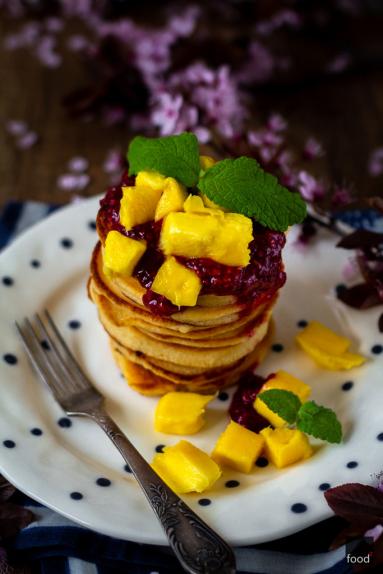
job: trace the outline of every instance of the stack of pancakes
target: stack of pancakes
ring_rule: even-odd
[[[98,242],[93,252],[89,285],[89,295],[98,308],[99,318],[109,336],[114,357],[127,381],[138,392],[149,395],[158,395],[174,390],[212,393],[236,382],[240,374],[259,363],[267,351],[270,340],[269,322],[275,297],[253,309],[248,305],[239,304],[233,296],[200,296],[196,306],[175,313],[168,317],[154,315],[141,301],[146,291],[134,277],[111,276],[104,274],[102,242]]]

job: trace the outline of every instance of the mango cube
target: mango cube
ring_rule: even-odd
[[[154,218],[156,222],[161,219],[171,212],[176,211],[182,211],[185,199],[188,197],[184,186],[171,177],[167,177],[165,181],[162,195],[157,205]]]
[[[175,305],[180,306],[195,306],[197,302],[198,296],[202,286],[199,278],[195,272],[178,263],[174,257],[168,257],[159,269],[154,279],[151,289],[155,292],[163,295]]]
[[[292,392],[298,396],[301,402],[306,402],[311,392],[311,388],[304,382],[283,370],[280,370],[276,372],[275,376],[269,379],[262,387],[260,391],[261,392],[272,389],[280,389]],[[257,397],[254,403],[254,407],[257,412],[271,423],[275,427],[283,427],[287,422],[274,412],[263,402],[261,398]]]
[[[274,429],[268,427],[261,430],[260,433],[263,437],[265,441],[265,452],[268,459],[278,468],[282,468],[304,459],[308,458],[312,455],[313,451],[306,435],[299,430],[295,430],[287,428],[280,428]]]
[[[201,155],[199,159],[200,159],[200,166],[202,170],[206,170],[208,169],[217,163],[215,159],[213,157],[205,155]]]
[[[155,413],[155,430],[159,432],[174,434],[193,434],[199,431],[204,424],[204,408],[214,397],[214,395],[203,395],[190,392],[169,392],[161,397],[157,405]]]
[[[136,265],[142,256],[146,249],[146,243],[143,241],[138,241],[125,236],[117,231],[113,230],[108,233],[106,238],[103,256],[103,260],[106,271],[108,273],[112,272],[128,276],[131,276]]]
[[[123,196],[122,196],[120,204],[120,223],[128,230],[139,224],[145,223],[154,219],[156,208],[162,194],[162,190],[156,189],[149,187],[144,187],[135,185],[137,186],[132,186],[122,187]]]
[[[136,177],[135,183],[137,187],[149,187],[157,191],[161,191],[164,189],[167,177],[155,171],[140,171]]]
[[[179,212],[172,212],[165,218],[161,233],[160,242],[161,247],[166,255],[178,255],[188,257],[207,257],[225,265],[240,266],[246,266],[250,260],[250,252],[248,246],[253,237],[252,232],[252,223],[250,219],[240,214],[229,213],[225,214],[217,209],[215,214],[211,210],[209,214],[190,212],[185,213]]]
[[[264,447],[264,438],[260,435],[247,429],[243,426],[231,421],[219,438],[215,446],[211,456],[220,465],[227,466],[243,473],[249,473]]]
[[[308,355],[312,357],[317,364],[322,367],[331,370],[347,370],[365,363],[365,358],[361,355],[347,352],[352,342],[344,337],[337,334],[320,323],[313,321],[295,337],[298,344]]]
[[[163,452],[156,455],[152,462],[152,467],[167,484],[171,488],[177,493],[198,492],[202,492],[211,487],[222,474],[218,465],[204,452],[187,441],[183,440],[173,446],[165,447]]]

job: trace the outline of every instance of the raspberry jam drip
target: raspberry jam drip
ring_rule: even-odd
[[[254,222],[253,227],[253,241],[249,244],[250,254],[250,263],[245,267],[237,267],[224,265],[207,258],[187,258],[178,256],[177,260],[198,275],[202,284],[201,294],[234,295],[243,302],[250,303],[254,307],[264,302],[272,297],[278,289],[284,285],[286,278],[281,257],[281,253],[286,241],[284,233],[267,229]],[[138,225],[127,231],[120,222],[119,212],[122,195],[122,186],[134,186],[135,178],[124,173],[120,186],[110,187],[101,202],[98,218],[98,223],[105,235],[112,230],[116,230],[125,235],[137,240],[145,240],[147,244],[147,250],[135,268],[134,275],[147,291],[143,298],[143,302],[154,314],[163,315],[168,315],[180,310],[166,299],[150,290],[156,273],[164,261],[164,256],[159,247],[159,243],[162,221],[156,222],[152,221]]]
[[[233,396],[229,409],[229,414],[232,420],[254,432],[258,432],[271,424],[255,410],[253,404],[265,381],[265,379],[250,372],[246,372],[239,380],[238,387]]]

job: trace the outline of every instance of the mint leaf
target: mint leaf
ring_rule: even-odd
[[[332,443],[340,443],[342,439],[342,430],[341,425],[337,418],[335,412],[330,409],[317,405],[314,401],[310,401],[303,404],[299,410],[297,422],[297,428],[302,431],[315,437]]]
[[[129,174],[134,175],[141,171],[157,171],[165,176],[173,177],[186,186],[191,187],[196,185],[198,181],[200,169],[199,148],[197,137],[191,133],[183,133],[179,135],[156,138],[148,138],[141,136],[135,137],[130,143],[128,150],[127,157],[129,165]]]
[[[289,226],[302,221],[306,214],[306,204],[298,193],[292,193],[278,183],[277,178],[263,170],[256,160],[244,156],[237,159],[228,159],[220,161],[208,170],[200,180],[198,184],[200,191],[217,204],[234,212],[241,213],[249,217],[253,217],[260,223],[269,228],[280,231],[285,231]]]
[[[289,391],[281,389],[270,389],[258,394],[258,398],[262,400],[269,408],[271,410],[287,422],[291,424],[295,422],[297,417],[298,412],[301,406],[301,402],[297,395]]]

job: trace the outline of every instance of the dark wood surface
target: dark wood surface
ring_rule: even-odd
[[[77,154],[89,158],[91,182],[82,195],[100,194],[107,184],[107,177],[101,168],[106,152],[114,145],[126,149],[129,137],[126,127],[106,127],[97,121],[89,123],[68,119],[61,103],[62,98],[72,89],[84,83],[84,69],[77,56],[67,52],[62,67],[54,70],[44,68],[28,50],[6,51],[0,48],[0,205],[11,199],[23,200],[30,199],[63,203],[68,202],[69,194],[58,189],[56,177],[65,172],[67,161]],[[261,121],[271,111],[280,111],[289,120],[289,139],[295,145],[301,145],[308,135],[315,135],[323,144],[327,154],[314,168],[317,174],[342,183],[353,184],[362,195],[383,194],[383,178],[372,178],[367,171],[368,158],[373,149],[383,145],[383,70],[379,65],[359,67],[345,75],[324,77],[313,81],[299,81],[287,86],[274,86],[257,89],[254,95],[254,106],[257,118]],[[27,151],[18,150],[4,128],[4,121],[12,118],[27,120],[30,126],[39,133],[40,142]],[[1,39],[19,24],[4,21],[0,22]],[[366,42],[355,33],[355,43],[360,48]]]

